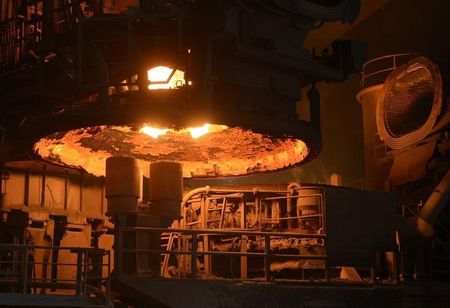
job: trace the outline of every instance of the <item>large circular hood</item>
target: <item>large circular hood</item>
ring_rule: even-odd
[[[396,69],[390,74],[385,82],[377,103],[377,126],[380,137],[391,149],[398,149],[410,145],[425,138],[433,129],[443,109],[443,88],[441,74],[438,66],[428,59],[424,57],[417,57],[406,64]]]
[[[129,156],[140,160],[143,165],[162,160],[176,161],[183,164],[183,173],[185,177],[212,177],[237,176],[278,170],[298,165],[316,157],[321,148],[320,135],[315,132],[309,123],[295,119],[279,118],[260,114],[220,110],[204,113],[196,112],[189,106],[174,108],[166,104],[136,104],[118,105],[105,112],[89,117],[83,116],[76,118],[71,122],[68,118],[55,119],[44,133],[35,139],[33,152],[41,158],[52,163],[79,168],[97,176],[103,176],[105,172],[104,168],[106,159],[111,156]]]

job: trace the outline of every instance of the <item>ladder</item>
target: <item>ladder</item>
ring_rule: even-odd
[[[177,234],[172,232],[172,233],[167,234],[167,233],[163,234],[161,238],[162,241],[166,240],[167,242],[166,244],[162,243],[161,246],[163,250],[165,248],[166,252],[170,252],[172,250],[174,242],[175,239],[179,239]],[[171,254],[168,253],[164,255],[161,268],[161,276],[164,277],[168,278],[169,277],[168,270],[168,266]]]

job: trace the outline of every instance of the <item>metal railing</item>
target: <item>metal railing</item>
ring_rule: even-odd
[[[168,255],[173,257],[173,264],[177,271],[171,278],[210,279],[219,278],[211,272],[211,257],[215,256],[236,257],[240,259],[240,277],[227,277],[232,279],[245,280],[263,280],[270,281],[277,280],[271,267],[271,262],[275,260],[297,260],[299,270],[314,270],[322,272],[317,282],[329,282],[329,269],[327,265],[326,246],[326,234],[303,234],[282,232],[265,232],[242,230],[196,229],[175,229],[144,227],[120,227],[118,234],[119,238],[116,253],[118,275],[134,274],[125,256],[130,256],[134,259],[144,261],[138,266],[147,266],[149,261],[158,263],[149,266],[149,275],[158,277],[166,271],[159,269],[161,257]],[[143,236],[143,234],[152,234],[160,236],[162,234],[173,234],[179,242],[168,249],[157,248],[158,245],[140,245],[140,247],[127,247],[126,241],[130,243],[130,239],[138,235]],[[312,242],[323,248],[320,254],[304,254],[281,251],[272,241],[278,240],[286,240],[291,243],[290,247],[299,246],[301,241]],[[262,263],[262,267],[259,272],[262,276],[248,277],[247,272],[247,264],[248,258],[259,258]],[[220,250],[210,242],[211,238],[231,242],[231,250]],[[258,248],[251,248],[251,243],[259,242]],[[199,265],[198,258],[203,257],[203,266]],[[292,280],[302,281],[302,275]],[[308,276],[306,280],[310,282],[312,277]],[[137,256],[148,256],[148,259],[144,258]],[[310,264],[303,267],[299,264]],[[158,268],[152,272],[151,268]],[[290,280],[283,277],[283,281]]]
[[[304,222],[313,219],[317,220],[316,230],[325,228],[324,217],[324,209],[323,190],[316,187],[312,187],[304,186],[293,193],[288,191],[270,190],[237,190],[211,189],[207,192],[200,192],[185,201],[185,205],[182,209],[182,215],[184,218],[180,223],[180,227],[190,229],[194,228],[201,229],[221,229],[225,227],[224,219],[226,218],[228,206],[236,207],[236,215],[239,216],[239,224],[235,228],[260,231],[269,227],[277,226],[287,232],[294,227],[298,227]],[[316,213],[304,215],[295,204],[299,201],[311,199],[312,198],[316,200],[311,205],[316,207]],[[198,212],[195,217],[188,215],[188,211],[198,206]],[[250,223],[248,217],[253,217]]]
[[[0,292],[27,294],[59,294],[79,296],[89,299],[96,299],[95,303],[89,306],[109,307],[110,287],[109,273],[111,272],[110,263],[110,252],[104,249],[69,247],[57,247],[22,245],[6,244],[0,244]]]
[[[419,55],[416,53],[402,53],[398,54],[393,54],[375,58],[370,60],[366,62],[363,66],[361,81],[361,87],[363,88],[374,85],[379,83],[383,83],[388,75],[398,67],[403,64],[410,60]]]
[[[0,77],[7,74],[15,71],[18,69],[18,65],[22,58],[28,40],[28,34],[26,22],[23,18],[13,18],[0,22]]]

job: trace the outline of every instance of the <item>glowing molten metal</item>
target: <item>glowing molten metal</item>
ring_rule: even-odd
[[[105,162],[106,158],[113,155],[134,157],[140,160],[143,165],[159,160],[168,160],[177,161],[183,164],[183,176],[190,177],[232,176],[277,170],[299,164],[308,154],[308,148],[303,141],[289,137],[275,138],[259,133],[235,127],[228,127],[224,125],[208,124],[198,127],[177,130],[172,128],[161,128],[154,125],[146,124],[139,127],[131,126],[97,126],[56,133],[41,139],[35,145],[35,152],[45,159],[54,162],[76,167],[80,167],[97,176],[105,175]]]
[[[196,139],[211,132],[217,132],[222,131],[229,128],[224,125],[212,125],[207,123],[200,127],[193,127],[185,129],[178,130],[168,129],[164,129],[156,128],[151,126],[145,125],[139,130],[139,132],[147,135],[155,139],[156,139],[160,136],[165,134],[170,131],[173,133],[184,134],[190,134],[192,138]]]
[[[203,126],[194,128],[190,128],[190,133],[192,137],[192,138],[196,139],[208,133],[211,125],[209,124],[204,124]]]
[[[148,126],[144,126],[138,131],[149,136],[155,139],[157,139],[159,136],[164,135],[168,132],[168,129],[161,129]]]

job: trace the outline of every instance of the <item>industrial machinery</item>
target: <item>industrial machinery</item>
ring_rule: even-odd
[[[2,53],[5,57],[2,84],[2,104],[5,110],[2,125],[5,160],[21,160],[36,155],[54,163],[83,168],[91,174],[104,175],[105,159],[110,156],[132,155],[142,161],[175,160],[185,163],[185,176],[202,177],[240,175],[281,169],[305,162],[317,156],[321,148],[320,133],[313,128],[318,126],[320,97],[313,94],[311,123],[299,120],[295,110],[300,88],[320,80],[341,81],[361,65],[363,54],[359,45],[350,41],[335,42],[333,55],[327,55],[322,58],[313,57],[302,45],[306,34],[322,21],[331,20],[351,21],[357,16],[359,1],[348,0],[323,4],[300,0],[292,7],[290,1],[249,2],[205,1],[125,1],[120,5],[115,2],[77,1],[23,3],[11,1],[5,3],[5,40],[10,43],[2,45]],[[208,150],[200,152],[190,138],[190,129],[196,129],[194,136],[205,130],[213,132],[207,140]],[[36,18],[43,23],[32,26],[42,34],[29,43],[31,32],[29,23]],[[143,132],[158,140],[142,145],[145,136],[137,132]],[[18,10],[26,10],[28,15],[16,18]],[[235,141],[240,151],[237,156],[232,149]],[[266,30],[259,28],[270,23]],[[18,38],[22,46],[16,48]],[[22,92],[25,84],[29,92]],[[225,140],[234,140],[229,145]],[[171,140],[178,140],[175,146]]]
[[[233,305],[233,298],[226,295],[226,289],[231,288],[237,297],[245,295],[245,291],[239,289],[240,281],[255,282],[265,281],[273,285],[277,293],[282,291],[275,284],[310,284],[320,286],[329,284],[363,286],[371,286],[376,282],[391,285],[396,283],[397,272],[395,259],[387,265],[385,273],[381,273],[375,262],[377,254],[392,253],[396,251],[396,218],[393,196],[382,192],[370,192],[330,186],[302,186],[293,183],[286,188],[279,187],[246,189],[237,187],[220,188],[204,187],[195,189],[186,193],[182,201],[179,197],[181,173],[176,162],[158,162],[150,165],[150,182],[149,203],[145,202],[139,207],[130,208],[123,206],[129,202],[123,201],[120,210],[116,210],[114,198],[108,198],[108,205],[115,209],[110,212],[121,225],[115,224],[115,284],[126,301],[138,305],[140,301],[173,307],[198,304],[218,306],[222,300],[228,305]],[[107,160],[121,161],[125,175],[135,169],[129,158],[114,157]],[[253,298],[244,300],[253,306],[263,300],[255,287]],[[304,301],[301,297],[294,301],[287,297],[283,299],[277,298],[278,303],[291,305]],[[170,296],[184,284],[186,288],[181,298]],[[131,196],[134,189],[129,188],[123,195],[133,199],[133,205],[138,196]],[[199,296],[185,294],[196,289],[203,290]],[[295,296],[295,288],[284,291]],[[168,219],[174,220],[170,228],[166,227]],[[329,303],[337,301],[336,297],[330,295]],[[127,187],[136,180],[125,181]]]
[[[416,54],[401,54],[381,57],[367,62],[363,73],[363,88],[358,94],[358,100],[363,106],[366,155],[366,163],[365,170],[369,188],[395,192],[397,212],[404,218],[399,222],[399,234],[402,244],[402,276],[409,280],[413,275],[421,277],[432,274],[436,277],[448,278],[446,263],[448,256],[447,245],[448,239],[448,216],[444,210],[449,198],[449,141],[448,136],[450,120],[449,116],[448,81],[447,65]],[[430,253],[430,245],[434,246]]]
[[[366,131],[380,137],[378,146],[366,141],[366,171],[378,175],[373,191],[345,188],[336,180],[329,185],[283,184],[268,186],[241,185],[190,187],[185,184],[192,178],[213,179],[264,173],[298,166],[316,158],[322,147],[320,127],[320,97],[316,82],[344,82],[349,75],[361,70],[366,47],[351,40],[333,41],[331,53],[316,54],[303,47],[306,36],[328,22],[352,23],[359,14],[360,0],[234,0],[144,0],[138,1],[82,0],[9,0],[0,4],[0,159],[1,167],[0,240],[0,305],[39,306],[151,306],[188,307],[288,306],[383,303],[386,298],[399,304],[403,297],[397,286],[399,275],[404,279],[414,271],[398,267],[399,251],[423,250],[427,244],[414,245],[430,233],[436,217],[448,200],[448,168],[448,108],[444,74],[427,58],[419,58],[405,67],[394,67],[385,84],[360,93],[362,102],[369,96]],[[439,191],[413,220],[397,214],[401,186],[423,179],[408,172],[388,172],[406,161],[402,157],[405,148],[419,148],[432,139],[426,153],[440,158],[433,187]],[[308,92],[310,120],[299,120],[296,108],[302,87]],[[367,154],[381,144],[392,155],[379,161]],[[426,118],[411,111],[419,106],[431,115]],[[405,84],[423,92],[411,96]],[[431,166],[429,155],[419,162]],[[411,261],[416,268],[424,262]]]

